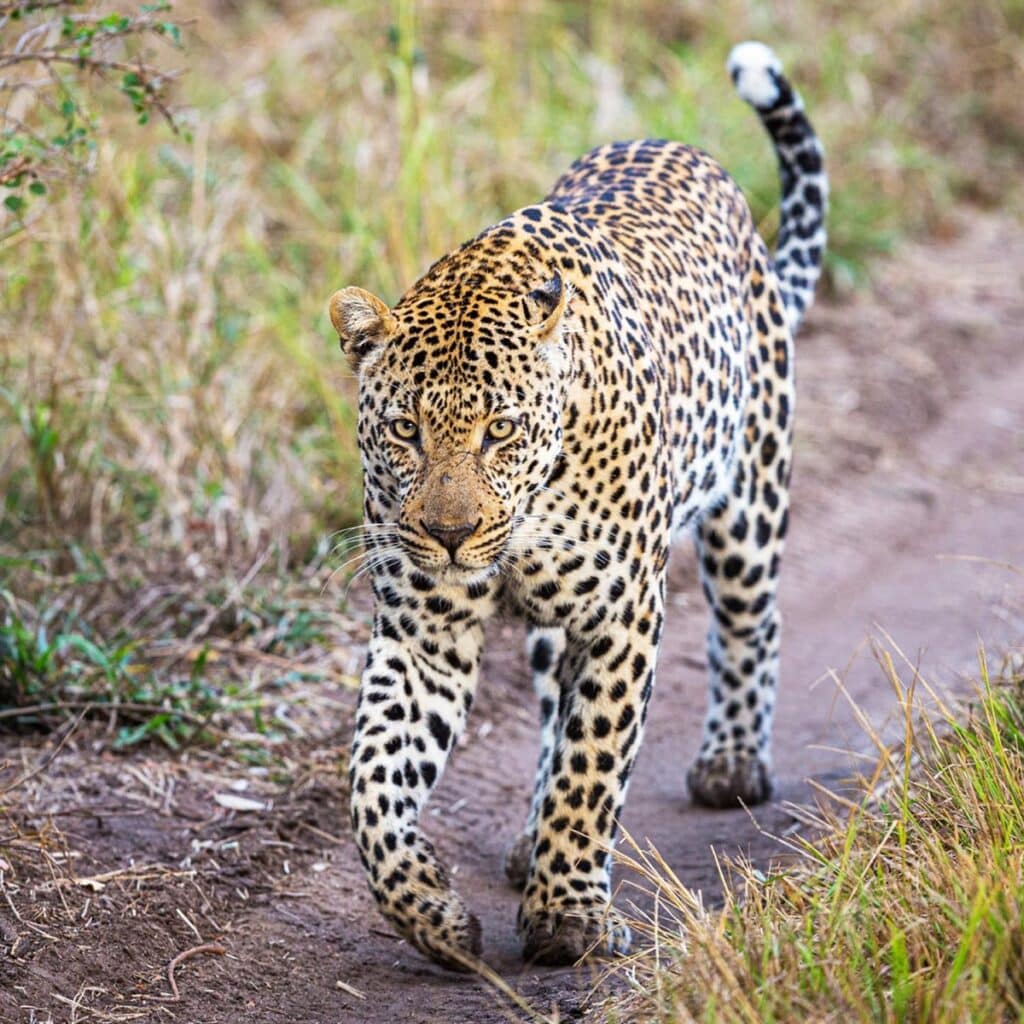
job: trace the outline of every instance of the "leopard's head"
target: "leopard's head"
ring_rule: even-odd
[[[358,436],[364,475],[367,528],[376,547],[406,556],[423,572],[453,581],[472,582],[494,574],[530,533],[530,523],[522,518],[530,497],[547,484],[561,452],[563,411],[572,362],[572,325],[569,311],[570,287],[558,275],[536,290],[420,284],[393,309],[371,293],[350,286],[334,294],[328,308],[343,349],[356,370],[359,386]]]

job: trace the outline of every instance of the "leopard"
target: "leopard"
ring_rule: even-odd
[[[560,966],[628,952],[631,930],[612,902],[611,873],[619,822],[646,721],[665,622],[667,564],[676,541],[691,537],[711,618],[707,636],[708,700],[699,752],[684,777],[693,801],[713,808],[758,804],[773,795],[771,736],[779,670],[781,623],[777,594],[788,519],[794,413],[794,334],[811,303],[822,266],[828,193],[823,147],[776,55],[764,44],[749,41],[733,48],[726,65],[738,93],[756,112],[775,149],[781,188],[779,230],[770,253],[739,186],[709,154],[678,141],[646,139],[602,145],[577,160],[540,202],[521,208],[435,262],[394,306],[360,287],[343,287],[330,298],[327,312],[357,381],[357,434],[364,488],[363,551],[373,596],[372,628],[357,700],[349,770],[351,827],[370,888],[383,917],[418,951],[451,970],[472,970],[482,955],[482,930],[422,827],[420,816],[466,726],[478,685],[486,624],[499,614],[526,621],[528,662],[540,711],[540,756],[526,822],[509,845],[504,871],[522,893],[516,928],[527,962]]]

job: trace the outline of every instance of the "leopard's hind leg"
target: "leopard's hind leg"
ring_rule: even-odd
[[[780,564],[788,522],[791,435],[794,394],[791,338],[776,282],[769,281],[753,310],[756,326],[750,351],[751,385],[745,428],[729,494],[704,519],[698,528],[697,545],[704,593],[711,608],[712,618],[707,644],[710,692],[701,750],[686,779],[695,802],[716,807],[758,803],[771,797],[773,786],[770,745],[779,665],[781,619],[777,603]]]

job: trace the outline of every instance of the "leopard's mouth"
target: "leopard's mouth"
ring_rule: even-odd
[[[457,585],[469,585],[484,582],[501,573],[500,553],[491,560],[476,564],[464,561],[458,557],[454,560],[426,559],[420,554],[407,550],[407,556],[418,571],[434,579],[439,583]]]
[[[435,539],[424,536],[420,530],[401,533],[401,545],[406,556],[420,572],[444,581],[479,580],[490,578],[501,572],[503,563],[514,553],[514,521],[490,526],[453,552],[444,549]]]
[[[455,561],[444,565],[423,565],[413,560],[418,572],[430,578],[437,586],[444,587],[468,588],[482,585],[500,575],[501,567],[496,561],[483,566],[468,566]]]

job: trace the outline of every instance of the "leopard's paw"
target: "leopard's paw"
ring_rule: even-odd
[[[771,796],[775,785],[769,764],[753,755],[723,752],[695,762],[687,774],[687,784],[694,802],[707,807],[718,808],[736,807],[740,804],[752,805],[767,801]]]
[[[391,900],[383,912],[399,932],[422,953],[443,967],[452,971],[467,972],[473,970],[482,950],[482,934],[479,920],[465,905],[457,893],[450,889],[435,890],[426,892],[409,891],[405,899]]]
[[[602,904],[594,907],[550,907],[532,911],[520,910],[519,932],[523,943],[523,957],[527,962],[550,966],[573,965],[586,957],[608,957],[628,954],[632,939],[631,931],[620,915],[608,905]]]

